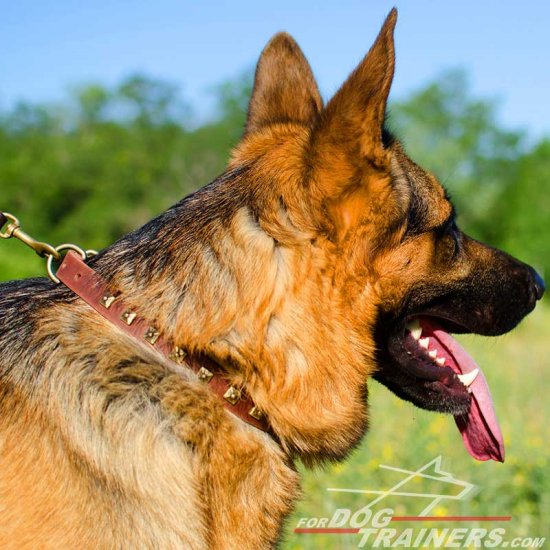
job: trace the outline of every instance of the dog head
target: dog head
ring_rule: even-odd
[[[234,152],[224,184],[224,203],[235,207],[231,221],[233,244],[231,248],[215,243],[216,255],[239,272],[239,300],[245,310],[211,349],[212,353],[247,366],[242,378],[283,442],[305,454],[340,457],[359,440],[367,427],[366,380],[372,375],[401,397],[427,409],[450,413],[462,419],[461,431],[474,457],[502,459],[502,444],[483,377],[448,333],[457,331],[496,336],[512,329],[534,306],[545,290],[542,281],[533,269],[510,256],[468,237],[456,225],[453,205],[436,177],[412,162],[402,145],[384,129],[386,107],[394,71],[393,33],[397,12],[391,11],[370,51],[327,105],[323,104],[309,65],[292,37],[279,33],[267,44],[258,64],[244,137]],[[471,433],[485,424],[483,435]]]

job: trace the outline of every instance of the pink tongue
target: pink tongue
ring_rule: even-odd
[[[471,405],[467,415],[455,416],[455,421],[461,433],[464,444],[469,453],[478,460],[486,461],[490,459],[503,462],[505,454],[503,440],[486,379],[481,370],[470,387],[472,394]],[[422,329],[422,337],[430,337],[430,347],[436,347],[439,357],[444,357],[447,365],[459,374],[466,374],[479,367],[471,357],[458,343],[452,336],[436,326],[431,324],[426,318],[419,318]]]

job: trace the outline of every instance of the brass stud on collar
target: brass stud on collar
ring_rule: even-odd
[[[149,327],[145,333],[144,335],[144,339],[152,345],[156,343],[160,336],[160,331],[154,327]]]
[[[184,349],[177,347],[179,346],[175,346],[169,355],[169,359],[179,364],[183,364],[184,360],[187,355],[187,354]]]
[[[110,295],[105,295],[101,298],[100,302],[103,307],[105,307],[105,309],[109,309],[112,305],[116,299],[116,296]]]
[[[125,322],[127,325],[131,325],[133,323],[137,316],[137,314],[131,310],[127,310],[123,312],[121,316],[121,320]]]
[[[236,388],[232,386],[230,386],[223,396],[225,400],[229,402],[231,405],[235,405],[240,399],[241,397],[241,391]]]
[[[197,375],[200,381],[208,384],[213,377],[215,375],[210,371],[207,369],[203,367],[201,367],[198,372]]]
[[[254,406],[248,411],[249,416],[250,416],[259,421],[263,419],[264,415],[264,414],[258,407]]]

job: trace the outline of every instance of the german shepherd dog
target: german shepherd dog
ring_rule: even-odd
[[[421,407],[454,415],[469,451],[479,459],[503,459],[502,443],[483,376],[448,333],[503,334],[517,325],[543,295],[544,283],[531,267],[462,233],[456,226],[453,205],[435,177],[414,163],[383,124],[393,74],[395,10],[391,11],[370,51],[329,103],[324,107],[311,70],[295,41],[286,34],[277,34],[266,46],[259,61],[244,136],[232,155],[227,170],[214,182],[186,198],[153,221],[104,250],[88,263],[140,314],[153,322],[188,355],[209,357],[234,387],[245,390],[270,425],[268,432],[255,428],[225,409],[221,399],[189,368],[173,369],[99,315],[67,287],[42,279],[11,282],[0,286],[0,539],[2,548],[95,549],[137,548],[250,549],[273,548],[300,489],[294,461],[309,463],[344,459],[368,430],[367,383],[371,375],[401,397]]]

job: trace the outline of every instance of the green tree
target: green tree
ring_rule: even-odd
[[[390,109],[389,123],[403,140],[411,156],[421,165],[431,170],[449,190],[456,203],[462,225],[477,237],[494,244],[501,243],[501,237],[488,217],[493,204],[499,202],[502,194],[518,178],[518,163],[522,150],[522,134],[501,128],[496,119],[496,106],[494,102],[473,98],[469,91],[466,75],[460,71],[452,71],[415,93],[405,100],[393,103]]]
[[[252,72],[247,72],[236,79],[225,82],[214,89],[217,107],[214,118],[197,126],[192,126],[193,112],[175,85],[135,74],[110,89],[97,84],[77,88],[61,105],[38,105],[20,104],[0,116],[0,208],[17,213],[29,231],[52,243],[75,241],[86,247],[101,248],[140,225],[192,191],[210,181],[224,169],[230,151],[243,133],[247,103],[252,89]],[[444,75],[405,99],[391,104],[389,122],[414,159],[434,172],[449,189],[458,207],[461,225],[475,236],[505,249],[537,266],[543,272],[550,273],[550,203],[545,191],[550,174],[548,140],[542,141],[529,150],[521,133],[503,129],[498,123],[495,103],[473,97],[464,73],[454,71]],[[39,265],[30,261],[28,252],[21,247],[0,243],[0,279],[35,274]],[[9,246],[9,259],[4,255]]]
[[[550,274],[550,195],[548,191],[550,187],[550,140],[545,139],[535,146],[532,150],[521,157],[516,168],[517,176],[512,184],[505,189],[497,204],[493,208],[495,224],[495,228],[502,236],[502,243],[504,247],[537,268],[541,274],[547,278]]]

